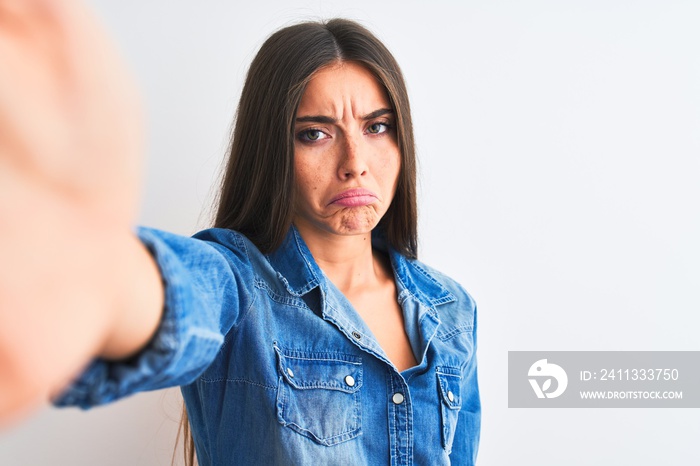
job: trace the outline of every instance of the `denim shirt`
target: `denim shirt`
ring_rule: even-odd
[[[137,233],[158,263],[165,288],[165,306],[162,321],[152,341],[138,355],[123,361],[94,360],[81,375],[54,403],[59,406],[75,405],[85,408],[106,403],[139,391],[182,385],[200,466],[237,464],[250,465],[474,465],[480,434],[480,408],[475,355],[476,309],[473,300],[456,282],[417,261],[407,259],[374,237],[373,245],[389,254],[406,331],[418,365],[399,372],[387,357],[374,336],[344,295],[324,276],[296,229],[292,226],[283,245],[273,253],[265,256],[244,236],[231,230],[209,229],[189,238],[142,227]]]

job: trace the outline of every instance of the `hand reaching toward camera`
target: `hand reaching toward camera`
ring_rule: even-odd
[[[91,211],[111,223],[129,225],[134,219],[142,144],[140,114],[135,90],[115,52],[86,9],[74,1],[0,0],[0,63],[3,71],[0,75],[0,162],[3,180],[0,200],[23,194],[21,189],[38,187],[60,200]]]
[[[140,162],[142,155],[141,117],[135,90],[108,39],[82,4],[72,0],[0,0],[0,258],[0,425],[57,392],[92,356],[123,357],[143,346],[156,327],[160,313],[162,294],[158,271],[147,253],[131,232],[137,209]]]

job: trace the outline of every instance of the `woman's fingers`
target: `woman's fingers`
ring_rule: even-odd
[[[11,170],[15,175],[29,178],[54,188],[59,195],[65,194],[98,210],[108,211],[120,221],[131,221],[137,196],[138,174],[142,149],[141,122],[138,101],[134,87],[112,46],[88,10],[76,1],[0,0],[0,98],[0,170]]]

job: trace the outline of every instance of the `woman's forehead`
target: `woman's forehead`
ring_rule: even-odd
[[[309,115],[322,115],[337,119],[349,116],[355,117],[368,114],[382,108],[391,108],[390,101],[385,89],[372,72],[362,65],[352,62],[338,62],[322,68],[315,73],[306,88],[301,100],[297,113],[297,118]]]

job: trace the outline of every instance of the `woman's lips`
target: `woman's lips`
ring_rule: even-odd
[[[332,204],[339,205],[345,207],[350,207],[363,206],[375,203],[378,199],[377,195],[372,191],[362,188],[353,188],[342,192],[333,198],[329,205]]]

